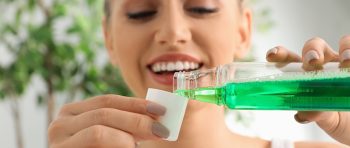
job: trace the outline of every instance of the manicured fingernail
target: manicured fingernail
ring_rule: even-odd
[[[305,124],[310,123],[310,121],[301,119],[299,117],[297,113],[296,115],[295,113],[294,118],[298,123]]]
[[[273,48],[269,50],[268,49],[267,56],[268,56],[277,54],[278,50],[276,47],[274,48]]]
[[[320,59],[320,57],[316,51],[314,50],[310,50],[312,51],[308,51],[305,55],[305,59],[307,63],[310,63],[310,61]]]
[[[341,62],[343,62],[349,60],[350,60],[350,49],[346,49],[345,52],[344,50],[341,56]]]
[[[163,138],[168,138],[170,133],[168,129],[164,126],[158,122],[154,122],[152,125],[152,133],[157,136]]]
[[[147,111],[148,112],[152,114],[161,116],[165,114],[166,110],[166,108],[158,104],[151,102],[149,102],[146,107]]]

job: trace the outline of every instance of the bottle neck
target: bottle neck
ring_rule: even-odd
[[[203,70],[188,72],[181,72],[175,73],[174,78],[174,92],[178,94],[179,95],[184,96],[190,99],[213,104],[222,105],[223,103],[222,94],[224,89],[223,86],[226,82],[227,81],[225,73],[223,70],[223,67],[220,66],[214,69]]]
[[[220,71],[221,67],[216,67],[218,68],[204,70],[200,70],[188,72],[179,72],[175,73],[173,81],[174,81],[173,86],[173,91],[175,92],[179,90],[194,90],[198,88],[212,88],[216,87],[221,86],[221,81],[222,76],[220,76]]]

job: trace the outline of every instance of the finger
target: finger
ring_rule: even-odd
[[[295,116],[296,121],[300,123],[308,123],[314,121],[316,122],[318,126],[322,129],[328,134],[335,139],[345,144],[350,144],[350,139],[348,135],[350,131],[349,124],[348,120],[350,119],[350,115],[346,112],[298,112]]]
[[[72,125],[67,125],[67,118],[59,118],[61,119],[57,119],[50,123],[49,127],[48,128],[48,139],[49,143],[59,143],[64,140],[69,136],[71,136],[66,132],[67,128],[68,127]]]
[[[302,56],[303,62],[303,68],[306,70],[319,70],[323,68],[323,64],[333,61],[339,61],[339,56],[323,39],[319,38],[313,38],[306,42],[303,48]]]
[[[294,117],[297,122],[304,124],[312,122],[318,122],[330,119],[333,115],[337,113],[338,112],[326,112],[310,111],[300,111],[302,112],[298,112]]]
[[[154,120],[148,116],[140,114],[119,110],[108,108],[96,109],[98,110],[89,111],[74,117],[70,121],[69,127],[66,127],[66,131],[70,134],[74,134],[86,128],[96,125],[102,125],[121,130],[143,139],[152,139],[167,138],[169,135],[169,130],[158,122]]]
[[[75,134],[71,137],[69,138],[57,147],[64,148],[74,148],[72,147],[81,148],[95,147],[112,148],[135,148],[135,141],[132,135],[129,134],[123,131],[100,125],[96,125],[82,130]]]
[[[266,57],[267,61],[272,62],[288,62],[286,63],[293,62],[299,62],[301,61],[301,57],[295,53],[292,52],[286,48],[282,46],[278,46],[276,47],[271,49],[267,52]]]
[[[166,108],[158,104],[148,101],[144,99],[131,98],[122,96],[114,95],[105,95],[103,96],[98,96],[88,100],[80,102],[68,104],[64,106],[61,110],[60,116],[61,115],[78,115],[85,112],[98,109],[101,108],[112,108],[131,112],[149,115],[153,115],[160,116],[165,114],[166,110]]]
[[[340,66],[344,68],[349,68],[350,66],[350,35],[346,35],[348,36],[344,36],[340,41],[339,45],[340,61],[341,62]]]

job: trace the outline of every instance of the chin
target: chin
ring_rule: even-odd
[[[187,112],[196,112],[210,108],[217,107],[219,108],[220,107],[214,104],[205,103],[194,100],[189,100],[187,107],[186,113]]]

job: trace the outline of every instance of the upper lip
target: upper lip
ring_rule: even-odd
[[[174,61],[172,62],[177,61],[186,61],[190,62],[201,63],[201,61],[197,58],[193,56],[187,54],[177,53],[176,54],[172,53],[173,54],[165,54],[154,58],[150,60],[150,61],[147,65],[149,66],[154,64],[158,62],[165,62]]]

